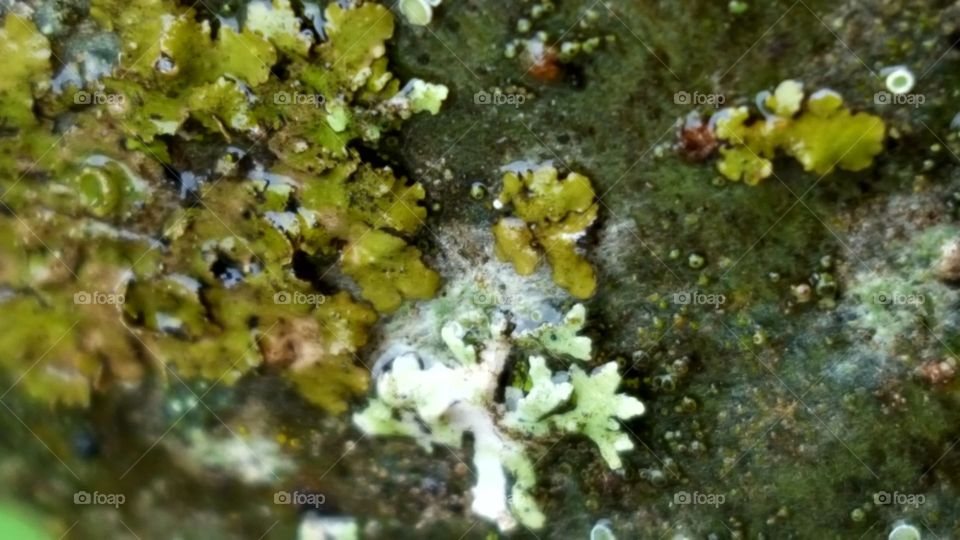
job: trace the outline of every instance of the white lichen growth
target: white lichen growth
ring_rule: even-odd
[[[610,522],[607,520],[601,520],[595,524],[590,533],[590,540],[617,540],[612,530]]]
[[[849,318],[848,324],[869,338],[867,343],[891,356],[897,356],[906,342],[916,346],[924,337],[935,336],[934,342],[945,339],[951,328],[955,328],[954,306],[960,298],[956,288],[938,278],[941,274],[943,254],[958,236],[958,228],[950,226],[937,226],[915,233],[909,242],[892,242],[884,249],[881,259],[855,274],[848,281],[846,297],[839,307]]]
[[[543,418],[556,409],[562,404],[568,401],[573,390],[573,385],[563,380],[557,381],[547,366],[544,358],[539,356],[532,356],[529,362],[529,374],[532,386],[528,394],[524,397],[521,390],[512,387],[507,389],[509,393],[507,400],[516,399],[516,407],[504,416],[504,424],[510,428],[536,435],[543,435],[549,431],[549,426],[542,422]]]
[[[914,526],[910,524],[902,522],[898,522],[888,535],[888,540],[921,540],[922,536],[919,530]]]
[[[615,361],[605,364],[589,375],[577,366],[572,367],[571,378],[577,400],[576,409],[551,419],[560,428],[570,433],[582,433],[594,441],[600,449],[601,454],[611,469],[618,469],[623,466],[618,453],[633,449],[633,444],[628,435],[620,431],[619,419],[625,420],[643,414],[645,408],[640,401],[630,396],[615,394],[621,380]]]
[[[308,32],[300,32],[301,21],[292,8],[289,0],[273,0],[272,3],[261,0],[248,4],[247,9],[245,28],[251,31],[257,33],[271,41],[276,47],[290,54],[306,55],[313,43],[312,35]]]
[[[517,337],[521,343],[531,344],[537,343],[552,354],[569,356],[577,360],[586,361],[590,359],[592,350],[592,341],[587,337],[578,335],[585,324],[586,312],[583,305],[577,304],[564,318],[560,324],[552,324],[548,323],[521,333]]]
[[[183,458],[184,466],[197,473],[216,473],[231,477],[249,485],[267,485],[276,481],[280,476],[293,470],[293,464],[276,441],[264,436],[250,436],[243,438],[234,434],[224,437],[213,436],[200,429],[192,429],[187,434],[187,443],[172,442],[168,443],[175,453]]]
[[[299,524],[297,532],[297,540],[356,540],[360,538],[358,525],[355,519],[348,517],[336,517],[322,516],[312,513],[307,513]]]
[[[428,450],[434,445],[460,446],[466,433],[472,434],[476,483],[472,490],[472,511],[496,522],[503,531],[513,528],[518,522],[529,528],[540,528],[546,520],[531,492],[536,483],[534,466],[527,447],[539,438],[575,432],[593,439],[610,468],[622,467],[618,453],[634,447],[617,422],[643,414],[644,406],[639,400],[616,392],[620,382],[616,362],[605,364],[590,374],[577,366],[554,372],[548,366],[548,358],[561,367],[571,360],[589,361],[591,340],[575,334],[584,326],[586,313],[582,305],[574,306],[562,320],[519,331],[511,312],[468,305],[448,314],[452,317],[438,332],[445,349],[389,350],[387,362],[378,362],[377,394],[363,411],[353,416],[357,426],[370,435],[401,435],[414,438]],[[505,404],[497,401],[501,378],[511,357],[528,358],[528,391],[512,387],[504,388]],[[513,348],[547,354],[510,356]]]

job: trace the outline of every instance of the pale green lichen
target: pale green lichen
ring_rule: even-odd
[[[529,360],[529,378],[531,382],[531,387],[528,393],[517,401],[515,409],[506,414],[504,418],[504,424],[512,429],[524,431],[537,436],[542,436],[549,432],[550,426],[541,421],[549,414],[568,401],[574,388],[569,382],[557,382],[553,380],[553,374],[547,366],[544,357],[532,356]]]
[[[588,361],[592,355],[592,342],[590,338],[579,335],[586,322],[586,310],[582,304],[576,304],[564,317],[560,323],[547,323],[532,329],[518,333],[517,340],[529,347],[540,346],[553,355],[568,357],[581,361]]]
[[[541,258],[536,248],[540,248],[551,267],[554,281],[575,297],[583,299],[591,297],[596,289],[596,277],[592,266],[581,254],[577,244],[597,218],[597,205],[591,182],[586,176],[573,172],[561,181],[556,168],[546,165],[531,171],[507,172],[503,179],[503,188],[497,200],[498,207],[505,209],[511,207],[516,218],[503,217],[493,226],[496,254],[500,260],[511,263],[520,275],[528,275],[534,272]]]
[[[262,0],[248,4],[247,8],[246,25],[247,29],[268,39],[279,50],[287,54],[303,56],[307,54],[312,44],[311,34],[300,31],[301,22],[292,9],[289,0],[273,0],[271,5]]]
[[[433,8],[440,5],[442,0],[399,0],[398,5],[399,10],[410,24],[421,26],[425,26],[431,22],[433,15]]]
[[[506,404],[499,404],[496,399],[513,347],[525,352],[545,347],[555,362],[562,363],[565,356],[581,357],[590,350],[589,338],[565,337],[566,346],[544,346],[540,339],[563,328],[578,329],[584,325],[585,311],[579,304],[569,312],[562,323],[519,334],[495,311],[488,316],[473,310],[459,311],[463,315],[444,325],[440,338],[450,349],[436,357],[409,350],[392,358],[389,367],[377,378],[377,394],[363,411],[354,415],[354,422],[366,433],[377,435],[401,435],[414,438],[427,449],[435,445],[461,446],[464,434],[471,433],[474,443],[474,462],[477,478],[473,491],[473,512],[497,522],[501,529],[511,529],[517,521],[532,529],[543,526],[545,519],[531,491],[536,484],[534,464],[528,454],[528,437],[541,438],[567,433],[585,435],[596,443],[603,458],[612,469],[623,466],[618,454],[633,447],[629,437],[621,431],[617,421],[632,418],[645,412],[641,401],[616,392],[620,382],[616,363],[606,363],[591,375],[574,365],[568,373],[549,369],[546,356],[529,355],[528,372],[530,382],[527,391],[512,387],[505,388]],[[477,324],[468,331],[459,323],[470,319]],[[464,342],[466,334],[472,335],[475,346]]]
[[[954,226],[936,226],[915,234],[910,242],[894,242],[886,249],[891,253],[904,254],[886,261],[870,265],[869,269],[858,272],[851,281],[838,309],[850,313],[847,324],[863,333],[868,342],[890,357],[896,357],[908,345],[915,348],[923,336],[936,336],[935,344],[946,342],[953,337],[952,307],[960,298],[960,293],[950,284],[938,278],[937,260],[942,257],[941,250],[952,246],[960,231]]]
[[[620,431],[617,419],[624,420],[643,414],[645,409],[642,403],[630,396],[615,394],[621,380],[616,363],[612,362],[602,365],[594,374],[588,374],[576,365],[571,368],[571,378],[576,398],[576,408],[551,419],[559,428],[570,433],[581,433],[593,440],[600,450],[602,456],[611,469],[620,469],[622,464],[619,454],[633,448],[633,444],[628,435]]]
[[[802,164],[805,170],[820,175],[827,175],[836,168],[851,171],[863,170],[871,165],[874,157],[881,152],[885,133],[885,123],[878,117],[863,112],[853,113],[843,105],[843,99],[837,93],[827,90],[816,91],[803,102],[802,85],[798,82],[790,80],[782,82],[764,102],[773,112],[765,118],[754,118],[746,107],[727,108],[717,112],[713,120],[717,139],[728,144],[720,148],[721,157],[717,164],[718,170],[728,179],[754,185],[773,174],[773,159],[781,152],[794,158]]]
[[[449,91],[447,87],[443,85],[434,84],[425,82],[419,79],[412,79],[408,84],[405,93],[409,99],[411,112],[416,113],[427,111],[434,115],[438,113],[443,101],[447,98]]]
[[[797,113],[801,108],[804,97],[803,86],[801,82],[793,80],[785,80],[779,84],[772,95],[766,100],[766,104],[777,116],[784,117],[791,117]]]

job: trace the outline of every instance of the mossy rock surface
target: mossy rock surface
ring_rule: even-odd
[[[426,453],[410,440],[362,437],[349,420],[368,395],[382,328],[394,318],[408,317],[463,269],[444,263],[457,254],[479,268],[494,258],[495,230],[530,247],[531,230],[506,228],[495,205],[508,164],[550,162],[562,179],[573,172],[589,179],[593,215],[560,265],[588,264],[595,287],[582,293],[588,315],[583,333],[593,338],[593,367],[616,361],[623,379],[619,390],[643,400],[647,414],[624,425],[637,449],[622,455],[623,473],[611,472],[591,442],[570,437],[537,450],[535,495],[547,519],[544,530],[512,532],[509,538],[585,538],[602,518],[618,538],[885,538],[900,520],[942,539],[958,534],[958,390],[954,372],[960,345],[956,280],[943,276],[943,251],[960,231],[960,144],[955,124],[957,7],[928,2],[750,2],[745,11],[726,2],[654,3],[495,3],[448,0],[435,8],[429,26],[413,26],[381,4],[257,2],[251,25],[244,2],[181,3],[170,0],[58,2],[40,0],[0,6],[0,290],[3,403],[0,475],[7,498],[32,508],[30,524],[3,516],[1,527],[24,527],[77,537],[206,538],[293,537],[303,516],[295,506],[273,504],[276,491],[323,493],[325,514],[356,517],[365,538],[490,538],[497,529],[469,515],[471,476],[466,449]],[[726,181],[717,169],[720,149],[702,162],[685,160],[675,149],[681,124],[695,109],[706,120],[715,107],[682,102],[677,96],[723,96],[723,107],[746,107],[758,119],[757,93],[771,91],[775,110],[791,111],[788,92],[775,92],[786,79],[801,81],[808,97],[823,88],[843,96],[843,121],[797,115],[797,139],[766,156],[761,144],[732,164],[768,158],[773,173],[757,185]],[[555,66],[507,49],[544,31],[551,42],[597,43]],[[912,104],[883,102],[883,68],[905,64],[917,77]],[[504,253],[503,271],[551,278],[535,247]],[[73,504],[79,491],[127,495],[120,507]],[[868,134],[871,147],[858,155],[837,154],[833,142]],[[435,115],[438,88],[406,83],[417,80],[449,89]],[[882,119],[883,137],[859,123]],[[560,290],[556,310],[576,301]],[[483,230],[483,243],[456,233]],[[476,183],[486,186],[487,197],[470,197]],[[249,446],[261,458],[238,461]]]

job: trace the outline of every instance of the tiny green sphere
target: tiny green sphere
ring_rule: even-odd
[[[475,200],[480,200],[484,199],[487,195],[487,189],[485,185],[479,182],[476,182],[471,185],[470,196]]]
[[[737,0],[731,0],[728,5],[728,9],[731,14],[738,15],[745,13],[748,9],[750,5],[745,2]]]
[[[865,512],[860,508],[856,508],[851,513],[851,519],[855,522],[862,522],[866,516]]]
[[[706,262],[704,257],[698,254],[694,253],[688,257],[688,264],[691,269],[699,269],[703,267]]]
[[[834,296],[837,291],[837,283],[834,277],[829,273],[820,273],[818,277],[815,290],[818,295],[827,297]]]
[[[921,535],[919,530],[913,526],[905,523],[901,523],[894,528],[890,533],[887,540],[921,540]]]

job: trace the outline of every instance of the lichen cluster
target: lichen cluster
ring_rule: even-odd
[[[722,109],[711,119],[717,139],[727,144],[720,147],[721,157],[717,163],[718,171],[729,180],[755,185],[773,174],[773,159],[782,153],[798,160],[805,170],[820,175],[827,175],[836,168],[851,171],[863,170],[871,165],[874,157],[881,152],[885,133],[885,123],[878,117],[864,112],[854,113],[844,106],[842,96],[830,90],[819,90],[805,99],[802,87],[797,81],[788,80],[781,83],[772,94],[768,93],[758,96],[758,103],[763,105],[763,117],[758,118],[745,106]]]
[[[592,296],[596,288],[596,277],[593,268],[580,252],[577,244],[597,218],[598,206],[591,182],[586,176],[572,171],[561,181],[556,168],[548,165],[522,172],[507,172],[503,178],[503,188],[496,202],[498,207],[504,209],[512,208],[513,215],[499,219],[493,228],[496,255],[500,260],[511,263],[520,275],[529,275],[535,271],[544,256],[550,264],[554,281],[575,297],[583,299]]]
[[[527,527],[540,528],[545,520],[533,494],[537,479],[529,447],[539,442],[567,434],[581,434],[593,440],[610,469],[622,468],[620,453],[632,449],[634,444],[618,423],[644,413],[644,404],[632,397],[617,392],[621,379],[616,361],[607,363],[590,372],[576,364],[591,361],[592,340],[579,334],[585,322],[584,306],[576,304],[563,319],[523,329],[511,324],[512,313],[480,308],[465,301],[457,311],[449,314],[439,336],[447,349],[436,356],[425,352],[430,347],[408,350],[388,359],[389,367],[377,378],[377,393],[365,410],[353,416],[358,427],[372,435],[397,435],[414,438],[428,451],[434,445],[461,446],[465,434],[472,434],[476,483],[472,491],[474,512],[496,522],[504,530],[514,527],[518,521]],[[497,401],[501,388],[501,376],[507,370],[516,349],[525,365],[516,367],[526,375],[503,389],[504,401]]]
[[[415,79],[403,86],[388,70],[385,47],[394,30],[392,13],[380,4],[328,5],[320,27],[298,17],[287,0],[249,3],[239,19],[162,0],[92,0],[88,15],[116,45],[104,70],[91,53],[58,58],[56,36],[42,34],[28,12],[6,14],[0,34],[0,49],[7,60],[0,70],[0,183],[4,213],[0,216],[0,302],[15,324],[0,328],[4,367],[22,378],[17,382],[39,400],[87,404],[91,390],[112,381],[133,382],[155,366],[175,366],[178,376],[199,376],[225,385],[255,368],[282,372],[313,402],[335,412],[345,409],[347,398],[366,391],[368,372],[356,356],[379,313],[394,311],[404,300],[429,298],[439,286],[439,276],[424,264],[421,253],[411,242],[426,218],[423,187],[394,174],[390,168],[365,163],[357,146],[374,143],[415,112],[437,113],[447,88]]]

